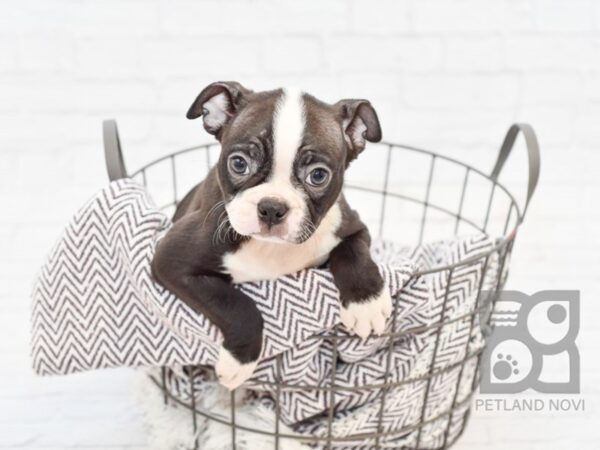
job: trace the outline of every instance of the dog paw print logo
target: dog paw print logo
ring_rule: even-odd
[[[543,393],[580,393],[579,353],[575,342],[580,326],[579,291],[542,291],[531,296],[515,291],[504,291],[499,293],[496,305],[490,319],[493,329],[487,340],[486,348],[482,355],[481,378],[481,392],[498,394],[509,393],[518,393],[530,389]],[[481,323],[488,323],[482,315]],[[488,293],[483,298],[494,298]]]
[[[498,380],[505,380],[509,379],[512,375],[519,375],[518,361],[512,358],[510,354],[505,356],[499,353],[497,356],[498,360],[495,362],[493,367],[494,375]]]

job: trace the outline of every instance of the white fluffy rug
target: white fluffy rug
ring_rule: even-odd
[[[148,433],[149,448],[155,450],[186,450],[194,448],[194,440],[192,416],[190,410],[171,401],[165,406],[161,390],[149,379],[150,372],[138,370],[135,385],[136,398],[143,412]],[[213,420],[208,420],[197,413],[196,448],[204,450],[228,450],[232,448],[230,427]],[[275,430],[275,416],[273,410],[259,403],[243,404],[242,399],[244,394],[241,390],[236,397],[236,423],[243,426],[270,431]],[[212,415],[217,415],[226,421],[230,421],[230,393],[216,382],[205,382],[197,398],[199,410],[210,410]],[[275,449],[275,444],[272,436],[249,432],[238,429],[236,433],[236,449],[242,450]],[[296,440],[280,438],[279,445],[280,450],[306,450],[311,448]],[[280,423],[280,433],[295,434],[290,428]],[[158,380],[161,372],[153,372]]]

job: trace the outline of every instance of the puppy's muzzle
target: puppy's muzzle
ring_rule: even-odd
[[[268,227],[279,224],[285,219],[289,210],[288,204],[276,198],[267,197],[260,200],[257,206],[257,212],[259,220]]]

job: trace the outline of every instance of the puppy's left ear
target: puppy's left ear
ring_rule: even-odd
[[[188,110],[186,117],[189,119],[195,119],[201,116],[203,117],[203,125],[207,132],[214,135],[220,140],[221,129],[233,118],[240,108],[244,106],[246,102],[245,96],[253,92],[246,88],[239,83],[230,81],[231,82],[216,82],[209,85],[202,90]]]
[[[379,142],[382,136],[380,124],[376,112],[369,101],[361,99],[346,99],[338,102],[335,105],[339,110],[342,122],[342,127],[344,132],[344,136],[350,148],[351,152],[349,156],[349,160],[356,158],[366,145],[366,141],[373,142]]]

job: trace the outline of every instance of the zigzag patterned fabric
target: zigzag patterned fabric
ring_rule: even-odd
[[[448,422],[456,434],[461,430],[472,388],[478,358],[468,358],[483,346],[479,326],[471,326],[469,312],[474,310],[479,285],[493,286],[497,275],[495,270],[485,271],[481,263],[455,269],[448,287],[448,271],[416,276],[417,271],[474,257],[492,248],[492,240],[483,236],[473,236],[409,248],[386,242],[375,242],[372,253],[395,301],[393,318],[388,321],[386,332],[407,332],[392,342],[387,338],[372,337],[363,343],[358,339],[332,339],[330,335],[348,336],[340,324],[338,293],[329,270],[313,268],[275,280],[241,284],[237,286],[255,301],[265,320],[263,350],[260,363],[249,385],[255,400],[272,404],[276,381],[292,387],[279,391],[281,419],[302,434],[324,437],[329,431],[323,416],[330,410],[332,370],[336,371],[335,413],[331,432],[338,437],[383,431],[389,434],[378,443],[396,448],[418,438],[414,432],[394,433],[421,420],[428,421],[420,441],[433,447],[454,436],[442,436]],[[145,187],[127,179],[113,182],[87,202],[71,220],[41,270],[34,287],[32,317],[32,354],[34,370],[40,375],[59,374],[119,366],[140,367],[169,367],[167,379],[173,392],[183,400],[191,399],[190,376],[181,376],[180,366],[211,366],[215,364],[221,336],[217,328],[151,279],[150,264],[157,244],[171,225],[170,219],[156,207]],[[335,443],[335,448],[367,448],[375,443],[368,440]],[[418,381],[409,381],[430,372],[433,366],[435,377]],[[339,358],[334,368],[332,363],[335,341]],[[453,406],[457,407],[454,414],[436,417]],[[394,384],[386,391],[377,386],[385,382]],[[446,321],[438,335],[435,324]],[[316,389],[292,388],[293,386],[320,386]],[[380,405],[384,390],[386,395],[384,411]],[[204,375],[192,379],[202,382]]]

